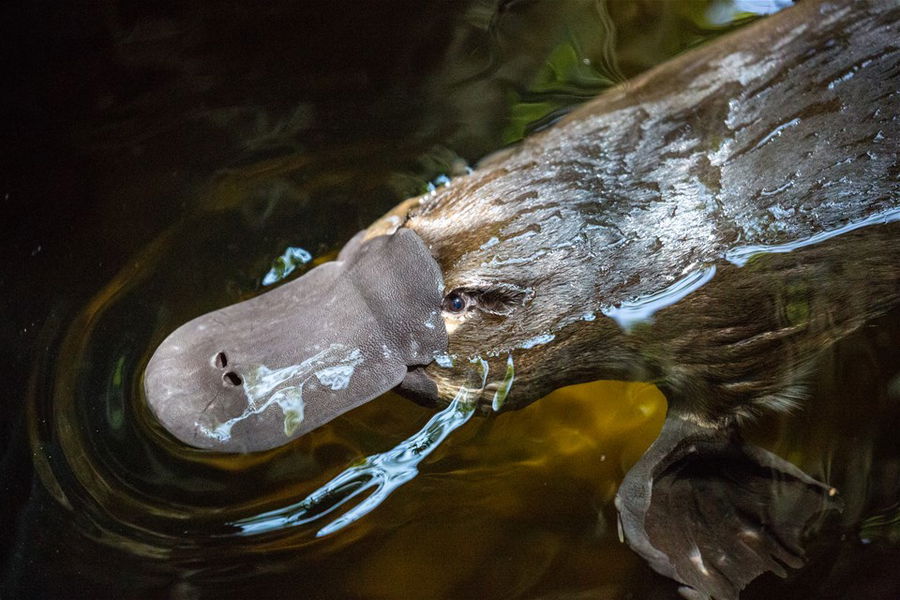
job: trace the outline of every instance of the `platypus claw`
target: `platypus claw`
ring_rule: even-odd
[[[761,574],[771,571],[782,577],[787,574],[786,567],[799,568],[804,562],[803,537],[808,526],[829,511],[840,510],[840,501],[834,489],[810,477],[788,462],[760,448],[744,443],[734,430],[702,427],[681,418],[669,416],[659,437],[638,463],[629,471],[618,492],[616,502],[625,539],[658,572],[686,585],[678,591],[687,599],[735,600],[746,585]]]

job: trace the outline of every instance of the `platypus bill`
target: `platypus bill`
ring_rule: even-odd
[[[446,404],[464,388],[483,412],[519,408],[560,386],[598,379],[651,380],[666,393],[670,410],[660,436],[624,479],[616,498],[622,535],[658,571],[682,583],[686,597],[732,599],[758,574],[802,565],[804,527],[841,504],[836,490],[741,438],[740,424],[767,410],[787,410],[805,402],[804,379],[823,348],[900,304],[900,182],[897,157],[900,104],[900,10],[894,2],[804,2],[673,60],[601,96],[542,133],[427,196],[406,201],[348,243],[336,260],[257,298],[201,316],[177,329],[158,348],[145,370],[145,392],[152,411],[167,430],[186,444],[231,453],[278,447],[390,389],[433,405]],[[512,356],[516,381],[507,394],[498,394]]]

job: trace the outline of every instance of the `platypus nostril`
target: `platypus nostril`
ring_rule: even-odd
[[[227,358],[224,352],[219,352],[214,356],[213,361],[214,365],[218,368],[222,368],[226,367],[228,363]]]
[[[223,380],[226,385],[238,386],[242,384],[242,379],[238,373],[230,371],[223,375]]]

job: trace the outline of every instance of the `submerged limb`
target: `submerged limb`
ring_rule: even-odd
[[[804,563],[803,534],[808,524],[828,511],[841,509],[835,489],[815,480],[790,463],[763,449],[744,443],[733,429],[704,427],[670,414],[656,441],[626,476],[617,494],[616,505],[619,512],[621,531],[629,545],[657,571],[686,585],[681,591],[686,598],[714,598],[718,600],[734,600],[749,582],[769,570],[784,577],[785,567],[796,568]]]
[[[376,508],[396,489],[416,476],[418,472],[418,465],[442,443],[450,433],[465,424],[475,412],[474,404],[469,401],[469,389],[462,387],[449,406],[433,416],[421,430],[389,451],[368,457],[360,463],[352,466],[296,504],[231,523],[240,529],[241,535],[252,535],[310,523],[326,516],[365,492],[374,489],[370,495],[348,511],[318,531],[317,538],[333,533],[361,518]]]

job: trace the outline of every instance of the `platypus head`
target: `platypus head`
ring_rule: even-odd
[[[259,451],[281,445],[392,389],[426,404],[444,405],[464,387],[484,411],[506,409],[526,404],[591,367],[585,354],[596,354],[596,335],[590,343],[570,333],[578,326],[608,327],[595,319],[587,300],[593,296],[593,280],[579,265],[588,265],[593,239],[578,236],[584,225],[582,217],[551,201],[553,182],[523,190],[520,182],[537,180],[525,165],[523,172],[511,173],[502,168],[481,170],[429,195],[406,201],[351,240],[334,262],[322,264],[296,280],[250,300],[203,315],[178,328],[159,346],[146,368],[144,386],[150,408],[166,429],[188,445],[224,451]]]
[[[605,293],[614,296],[626,282],[609,277],[610,267],[602,258],[623,241],[621,232],[598,207],[595,190],[586,189],[583,173],[576,173],[569,157],[557,161],[553,153],[545,153],[540,161],[534,161],[534,152],[519,150],[421,199],[406,202],[368,229],[370,235],[390,231],[392,222],[414,232],[425,242],[441,270],[444,285],[441,313],[449,340],[446,358],[411,369],[398,391],[421,402],[440,405],[455,397],[462,385],[467,387],[483,412],[517,409],[562,386],[605,376],[612,378],[644,377],[646,373],[634,373],[633,344],[615,322],[601,312],[600,300]],[[540,135],[525,143],[540,143]]]

